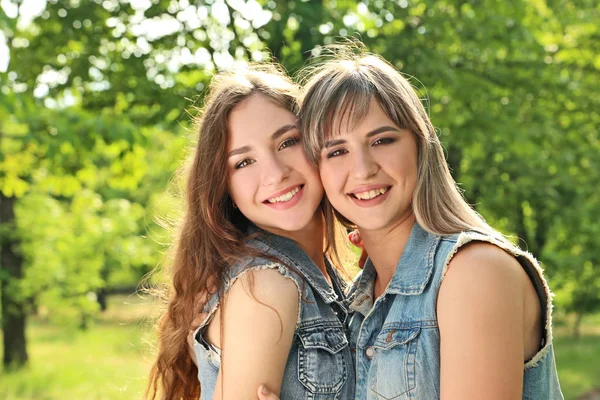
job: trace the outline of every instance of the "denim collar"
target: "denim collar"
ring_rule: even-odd
[[[306,254],[296,242],[288,238],[273,234],[250,224],[247,230],[248,234],[260,233],[255,239],[268,246],[268,252],[272,255],[280,259],[288,266],[293,267],[320,295],[327,304],[339,299],[334,290],[312,259]],[[328,272],[332,280],[337,279],[337,273],[325,256],[325,261]]]
[[[404,295],[417,295],[422,294],[431,277],[433,269],[435,252],[440,241],[440,237],[427,232],[416,222],[411,231],[410,235],[397,266],[394,274],[384,293]],[[357,286],[351,308],[358,311],[367,298],[372,298],[373,293],[366,293],[373,290],[373,285],[370,283],[376,278],[376,271],[369,257],[365,264],[362,272],[356,284]]]

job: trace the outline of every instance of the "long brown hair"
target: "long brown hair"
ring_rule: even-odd
[[[297,114],[299,88],[274,64],[250,66],[238,71],[218,74],[212,80],[209,93],[197,120],[198,128],[197,144],[185,168],[186,184],[184,195],[185,212],[172,247],[173,256],[170,265],[172,284],[162,289],[162,294],[167,300],[167,309],[158,322],[158,355],[152,368],[145,398],[155,399],[158,394],[161,399],[197,399],[201,391],[197,376],[197,368],[189,357],[187,337],[194,315],[194,301],[197,294],[210,292],[215,287],[221,292],[227,267],[246,256],[259,255],[246,246],[245,232],[249,221],[234,205],[227,191],[228,176],[226,166],[227,159],[228,121],[231,111],[244,100],[255,94],[261,94],[282,108]],[[339,260],[335,238],[326,235],[326,254],[334,261]]]
[[[347,116],[350,125],[358,123],[365,117],[372,99],[376,100],[389,118],[399,127],[410,130],[416,138],[418,150],[418,176],[412,204],[417,222],[427,231],[441,235],[456,233],[467,230],[475,230],[489,234],[502,241],[507,242],[501,234],[488,225],[485,221],[465,200],[450,173],[440,141],[425,109],[410,82],[391,65],[379,56],[366,53],[363,46],[357,41],[326,47],[322,56],[316,58],[312,67],[307,67],[304,76],[305,84],[299,117],[306,152],[311,162],[318,165],[324,142],[334,131],[336,123],[340,123]],[[354,229],[354,224],[333,210],[343,224]]]

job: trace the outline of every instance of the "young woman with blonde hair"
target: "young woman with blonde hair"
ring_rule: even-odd
[[[305,85],[300,114],[300,123],[308,156],[319,168],[322,183],[329,201],[346,227],[358,229],[369,257],[350,293],[349,341],[355,355],[356,399],[530,399],[562,399],[553,353],[551,315],[551,294],[541,268],[532,255],[518,248],[493,229],[465,202],[449,172],[442,147],[427,113],[409,82],[392,66],[379,57],[357,52],[353,48],[341,47],[327,60],[313,70]],[[259,393],[261,399],[271,398]]]
[[[302,137],[297,124],[297,87],[275,67],[265,65],[236,72],[219,74],[212,81],[200,119],[198,141],[188,167],[184,217],[174,247],[172,278],[167,311],[160,320],[158,354],[145,397],[167,399],[256,399],[256,387],[263,382],[285,399],[313,398],[346,399],[354,397],[354,368],[343,326],[348,313],[343,301],[344,281],[333,264],[338,262],[334,223],[329,223],[326,235],[324,219],[332,218],[322,212],[323,191],[317,170],[308,162],[301,143]],[[205,317],[192,336],[196,365],[189,357],[186,338],[194,316],[194,300],[199,293],[211,293],[204,308]]]

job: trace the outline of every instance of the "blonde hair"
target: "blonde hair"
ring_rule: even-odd
[[[350,127],[356,125],[367,114],[371,100],[376,100],[386,114],[396,125],[413,133],[417,143],[418,153],[418,176],[412,203],[414,214],[419,225],[432,234],[444,235],[473,230],[485,233],[504,241],[504,237],[490,226],[485,221],[464,199],[449,171],[442,146],[427,113],[409,81],[391,65],[379,56],[366,53],[363,48],[354,44],[325,47],[325,54],[318,57],[315,64],[307,69],[308,73],[304,77],[305,84],[299,117],[301,129],[304,133],[304,143],[308,157],[315,165],[319,164],[321,150],[326,140],[333,136],[343,121],[347,121]],[[337,217],[348,227],[355,227],[351,222],[336,212]]]

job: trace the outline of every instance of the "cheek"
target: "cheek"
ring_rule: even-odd
[[[304,152],[301,148],[299,148],[289,155],[288,161],[292,167],[301,173],[306,180],[310,180],[314,186],[319,185],[317,186],[321,187],[321,179],[319,175],[319,170],[313,167],[306,156]]]
[[[229,175],[228,184],[228,189],[233,202],[239,207],[243,207],[247,203],[253,201],[256,190],[256,184],[252,174],[248,173],[250,171],[243,171],[239,170]]]
[[[385,173],[399,181],[407,181],[411,182],[416,180],[417,172],[417,164],[416,155],[409,149],[402,148],[399,150],[391,151],[383,153],[377,155],[379,165],[381,166]]]
[[[320,170],[320,176],[324,190],[330,200],[335,201],[335,198],[343,194],[343,185],[342,170],[338,168],[337,170],[331,163],[326,163],[321,165]]]
[[[323,191],[323,187],[321,177],[317,168],[311,167],[313,166],[309,164],[308,163],[305,174],[308,181],[309,179],[314,186],[318,186],[319,190]]]
[[[411,153],[398,162],[400,163],[400,167],[407,177],[407,180],[414,182],[417,178],[418,162],[415,154]]]

